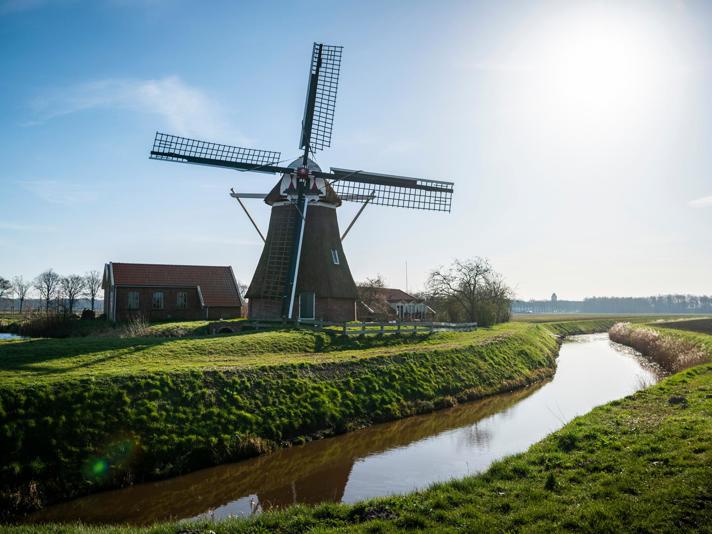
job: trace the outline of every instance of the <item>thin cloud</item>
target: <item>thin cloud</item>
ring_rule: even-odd
[[[18,182],[20,186],[38,197],[48,203],[66,206],[71,206],[94,203],[100,199],[97,191],[87,190],[86,187],[78,184],[66,183],[53,180],[34,180]]]
[[[706,196],[693,200],[688,203],[689,206],[695,208],[701,208],[712,207],[712,196]]]
[[[131,79],[110,79],[96,80],[54,90],[35,99],[31,104],[35,114],[34,120],[26,122],[30,125],[45,122],[52,119],[76,113],[97,109],[113,109],[128,110],[140,113],[158,115],[171,133],[186,136],[201,136],[213,139],[230,139],[239,144],[251,144],[243,135],[230,130],[224,119],[226,112],[216,101],[197,88],[190,86],[174,75],[166,78],[145,80]]]
[[[56,227],[45,225],[28,224],[18,223],[7,221],[0,221],[0,230],[23,232],[32,232],[49,233],[57,231]]]

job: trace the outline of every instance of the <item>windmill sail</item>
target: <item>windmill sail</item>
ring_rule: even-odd
[[[368,199],[371,204],[434,211],[450,212],[454,184],[450,182],[431,180],[336,168],[331,168],[331,173],[315,173],[320,177],[330,180],[330,185],[342,200],[349,201],[364,202]]]
[[[200,164],[224,167],[257,172],[274,173],[282,173],[290,170],[277,166],[281,156],[280,152],[255,149],[220,144],[187,138],[157,132],[150,155],[150,159]]]
[[[343,47],[314,43],[310,70],[309,83],[302,125],[300,148],[311,151],[320,150],[330,146],[338,85]]]

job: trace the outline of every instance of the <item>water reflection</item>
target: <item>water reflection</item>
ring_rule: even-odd
[[[595,406],[626,395],[656,380],[655,373],[634,354],[608,341],[607,336],[581,336],[576,343],[565,343],[562,348],[555,377],[551,382],[510,394],[497,396],[450,409],[380,425],[234,464],[215,467],[172,479],[99,494],[51,507],[33,516],[32,521],[81,521],[93,523],[124,522],[143,524],[165,519],[194,517],[208,513],[218,518],[234,515],[248,515],[260,507],[265,509],[297,503],[352,502],[376,496],[405,492],[425,487],[435,482],[482,471],[498,458],[524,450],[577,415],[585,413]]]

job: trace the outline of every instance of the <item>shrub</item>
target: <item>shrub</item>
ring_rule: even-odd
[[[38,313],[30,316],[27,320],[21,323],[18,328],[18,333],[23,336],[30,337],[59,337],[57,338],[69,337],[72,333],[74,318],[68,315]]]
[[[144,337],[150,334],[149,322],[142,316],[138,315],[139,316],[132,317],[124,326],[122,330],[121,337]]]
[[[710,358],[706,350],[692,339],[687,339],[673,335],[664,333],[652,328],[642,327],[633,327],[631,323],[618,323],[610,329],[609,334],[610,340],[632,347],[650,358],[666,370],[670,372],[676,372],[707,362]]]

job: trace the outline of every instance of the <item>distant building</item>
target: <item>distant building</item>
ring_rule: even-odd
[[[358,314],[359,320],[375,320],[379,321],[392,320],[409,321],[432,320],[436,312],[426,304],[424,300],[408,294],[400,289],[372,287],[359,287],[361,298]]]
[[[105,265],[103,278],[104,300],[104,311],[107,318],[113,321],[123,321],[133,317],[142,317],[149,321],[175,320],[223,319],[240,317],[246,307],[231,267],[227,266],[197,266],[118,263],[110,262]]]
[[[557,294],[556,293],[552,293],[551,297],[551,301],[552,303],[556,303],[558,300]]]

